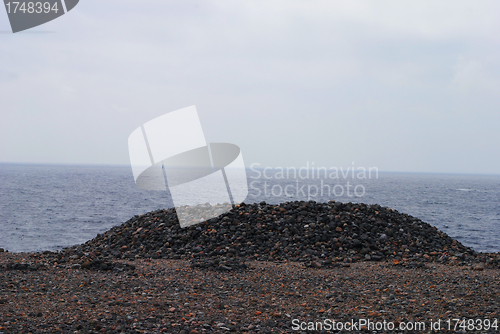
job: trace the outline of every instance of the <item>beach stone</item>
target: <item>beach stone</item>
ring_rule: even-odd
[[[481,263],[477,264],[474,264],[472,267],[473,270],[479,271],[483,271],[485,269],[485,265]]]
[[[311,264],[311,267],[316,268],[320,268],[322,267],[321,263],[317,261],[313,261]]]
[[[88,261],[87,261],[83,263],[82,262],[81,267],[83,269],[88,269],[92,266],[92,262]]]

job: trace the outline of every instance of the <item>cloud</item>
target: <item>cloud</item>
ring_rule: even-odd
[[[15,72],[0,70],[0,83],[4,82],[8,82],[16,79],[18,76]]]
[[[458,57],[455,66],[453,67],[454,73],[453,78],[451,83],[453,88],[463,94],[489,94],[498,96],[500,92],[500,82],[499,78],[492,75],[490,73],[481,62],[476,60],[466,59],[463,57]]]
[[[351,2],[278,0],[274,1],[187,1],[87,0],[63,17],[40,27],[55,34],[12,35],[0,34],[0,114],[4,122],[0,126],[1,160],[17,161],[127,163],[126,138],[138,125],[163,114],[189,105],[196,104],[208,141],[235,142],[245,153],[245,160],[259,162],[263,165],[302,166],[307,159],[325,165],[350,165],[352,159],[391,170],[445,171],[455,167],[448,163],[476,153],[477,142],[460,137],[460,130],[471,128],[476,130],[462,132],[471,137],[489,136],[493,142],[500,140],[496,127],[500,73],[499,2],[361,1]],[[450,138],[461,145],[460,150],[449,150],[450,159],[419,159],[418,155],[443,156],[442,148],[451,143]],[[463,170],[471,170],[472,163],[464,161]],[[478,104],[483,117],[474,119]]]

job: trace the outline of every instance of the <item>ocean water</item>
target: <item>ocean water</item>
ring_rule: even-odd
[[[0,248],[15,252],[54,250],[84,242],[134,216],[158,209],[172,207],[173,203],[168,192],[142,190],[135,187],[130,166],[9,164],[0,164]],[[483,252],[500,252],[500,176],[441,174],[391,173],[380,172],[371,174],[347,173],[318,173],[313,170],[289,171],[288,175],[278,170],[248,168],[249,194],[245,202],[250,203],[264,201],[271,203],[298,200],[357,202],[386,206],[414,216],[437,227],[466,245]]]

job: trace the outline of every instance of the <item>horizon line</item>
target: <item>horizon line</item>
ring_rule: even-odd
[[[0,164],[23,165],[34,165],[57,166],[98,166],[121,167],[130,167],[130,164],[96,163],[81,163],[49,162],[12,162],[0,161]],[[420,171],[411,171],[389,170],[378,170],[378,173],[389,173],[412,174],[430,174],[453,175],[464,175],[487,176],[500,176],[500,173],[492,173],[470,172],[452,172]],[[267,166],[265,167],[252,167],[252,168],[262,170],[266,168],[274,169],[283,168],[291,168],[312,170],[322,168],[337,168],[343,170],[353,170],[349,168],[354,168],[354,171],[358,167],[367,168],[362,166],[350,166],[345,168],[342,166],[335,166],[327,167],[323,166],[319,167],[314,166],[311,168],[307,168],[304,166],[297,167],[293,166],[281,167]],[[251,167],[247,166],[246,165],[245,169],[251,169]],[[370,168],[379,168],[373,166]]]

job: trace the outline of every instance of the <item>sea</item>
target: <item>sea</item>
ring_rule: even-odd
[[[174,207],[169,191],[140,190],[135,184],[130,166],[114,165],[64,165],[0,163],[0,247],[11,252],[25,252],[56,251],[65,247],[83,243],[136,215],[140,215],[154,210]],[[314,168],[279,169],[247,168],[248,191],[245,203],[264,202],[274,204],[296,200],[326,202],[333,200],[343,202],[378,204],[412,215],[436,227],[462,243],[480,252],[500,252],[500,175],[405,173],[350,170],[314,170]]]

